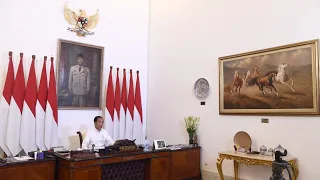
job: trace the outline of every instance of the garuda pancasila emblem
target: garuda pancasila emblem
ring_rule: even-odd
[[[99,9],[94,15],[90,16],[87,16],[85,10],[79,9],[80,13],[79,15],[73,11],[68,8],[67,3],[66,3],[64,7],[64,14],[65,18],[69,24],[75,26],[72,28],[68,27],[68,29],[69,31],[77,33],[78,36],[92,35],[95,34],[95,33],[89,30],[95,28],[99,20]]]

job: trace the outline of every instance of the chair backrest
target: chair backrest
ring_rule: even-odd
[[[77,131],[77,133],[79,137],[80,149],[82,146],[83,141],[85,138],[86,132],[83,132]]]
[[[72,150],[76,150],[80,148],[81,148],[79,141],[79,136],[77,135],[73,135],[68,137],[69,141],[69,148],[67,149]]]

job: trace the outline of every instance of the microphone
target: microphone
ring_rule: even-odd
[[[95,143],[94,145],[93,143],[92,148],[92,152],[94,152]]]

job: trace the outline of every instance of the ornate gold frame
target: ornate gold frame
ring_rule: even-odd
[[[70,40],[58,39],[58,48],[57,69],[56,71],[58,75],[57,76],[57,95],[59,91],[60,69],[61,43],[67,43],[71,44],[76,45],[87,47],[95,48],[101,50],[101,54],[100,65],[101,65],[100,70],[100,88],[99,90],[100,92],[99,107],[84,107],[66,106],[59,106],[59,102],[58,105],[58,109],[75,110],[91,110],[96,109],[101,110],[102,108],[103,101],[102,101],[104,96],[103,96],[102,92],[103,94],[102,88],[103,90],[103,77],[104,71],[103,73],[104,67],[104,47],[100,46],[93,45],[82,43],[71,41]]]
[[[314,39],[316,40],[312,40],[296,43],[270,48],[254,51],[222,57],[219,57],[219,115],[244,115],[248,114],[253,115],[275,115],[273,116],[280,115],[304,115],[306,116],[319,115],[320,111],[319,110],[319,70],[318,49],[318,39]],[[312,51],[312,80],[313,86],[312,84],[313,94],[313,108],[289,109],[224,109],[224,77],[223,66],[224,62],[239,60],[245,58],[253,57],[267,54],[275,52],[281,52],[286,51],[292,49],[299,49],[306,47],[311,47]]]

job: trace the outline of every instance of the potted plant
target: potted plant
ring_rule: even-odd
[[[184,118],[187,132],[188,132],[189,136],[189,144],[193,144],[194,142],[194,136],[196,132],[198,125],[199,125],[200,117],[197,117],[189,116]]]

